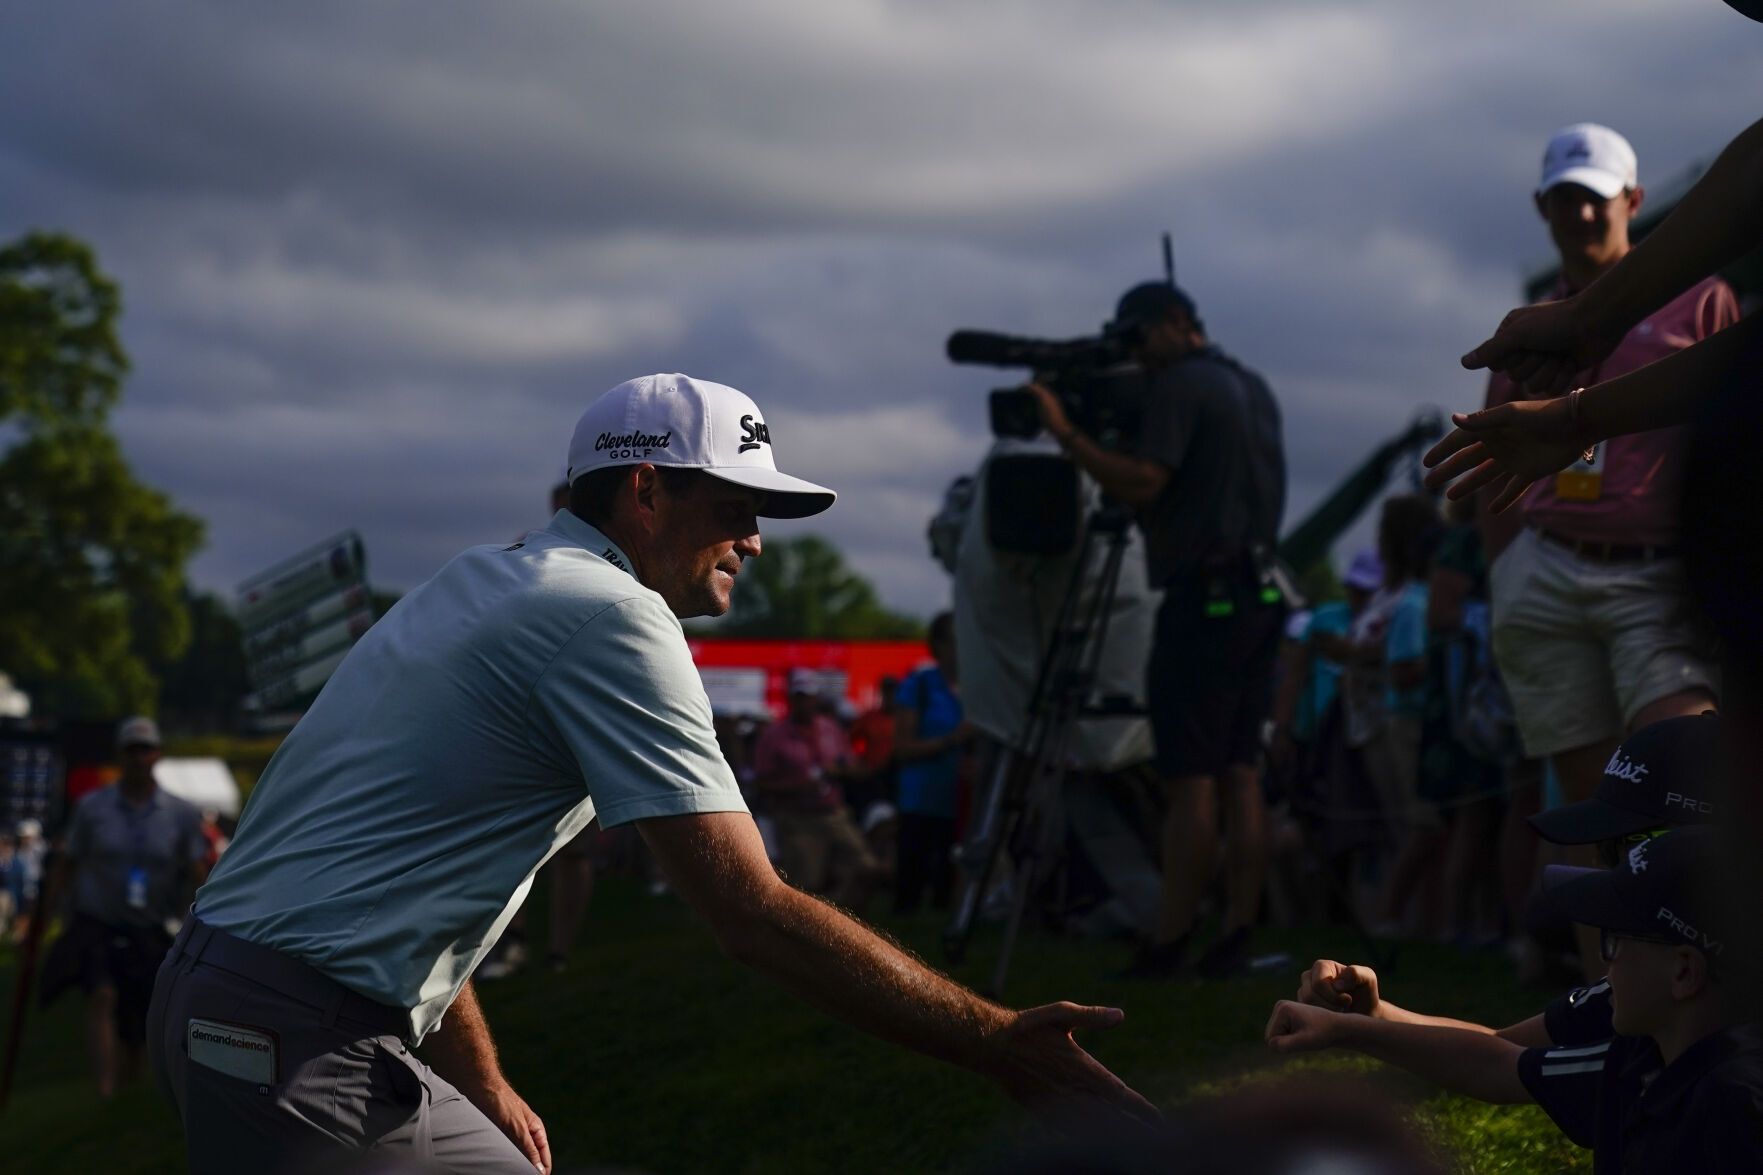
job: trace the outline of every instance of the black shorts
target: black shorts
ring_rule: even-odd
[[[136,1045],[143,1041],[146,1016],[157,972],[170,946],[172,937],[157,928],[109,926],[77,912],[53,950],[64,953],[74,981],[88,993],[100,987],[110,987],[117,992],[116,1025],[120,1039]],[[46,982],[44,993],[45,1001],[51,995]]]
[[[1148,668],[1147,697],[1155,744],[1155,767],[1164,776],[1220,776],[1228,766],[1256,766],[1260,756],[1261,728],[1271,708],[1273,674],[1284,623],[1284,607],[1262,603],[1255,582],[1247,580],[1229,589],[1229,615],[1208,615],[1208,594],[1203,583],[1172,582],[1158,611],[1153,647]]]

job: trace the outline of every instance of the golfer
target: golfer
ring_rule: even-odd
[[[703,918],[725,952],[817,1006],[875,1035],[982,1073],[1025,1104],[1076,1098],[1151,1117],[1151,1108],[1072,1041],[1072,1030],[1116,1025],[1120,1011],[1064,1003],[1018,1012],[987,1002],[777,876],[713,736],[711,712],[678,619],[723,613],[745,559],[760,555],[757,517],[806,517],[830,507],[834,492],[776,471],[769,426],[752,400],[733,388],[672,374],[622,383],[586,408],[569,448],[570,505],[522,543],[469,549],[398,603],[356,646],[266,768],[235,836],[158,975],[147,1031],[152,1066],[182,1117],[192,1172],[263,1172],[306,1166],[335,1149],[399,1148],[450,1171],[549,1171],[545,1126],[500,1072],[493,1040],[468,978],[524,898],[539,867],[597,815],[603,828],[634,822],[677,891]]]

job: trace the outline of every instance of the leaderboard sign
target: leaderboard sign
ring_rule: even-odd
[[[333,537],[239,584],[236,614],[241,628],[243,649],[253,693],[244,701],[246,710],[263,716],[302,710],[309,704],[356,641],[374,622],[372,602],[366,579],[364,547],[359,535],[351,529]]]

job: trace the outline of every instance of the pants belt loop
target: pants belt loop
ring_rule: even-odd
[[[183,952],[190,960],[192,965],[199,963],[214,935],[214,928],[205,923],[192,919],[194,925],[191,933],[184,946]]]
[[[329,994],[322,1022],[325,1029],[334,1028],[341,1014],[343,1006],[349,993],[341,985],[336,985],[334,991]]]

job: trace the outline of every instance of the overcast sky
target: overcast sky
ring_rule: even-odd
[[[637,373],[678,370],[742,387],[766,410],[780,467],[838,488],[834,511],[772,532],[821,531],[839,544],[895,608],[924,615],[947,600],[947,577],[927,558],[923,527],[950,478],[973,467],[985,447],[984,392],[1008,375],[946,364],[941,343],[958,326],[1066,336],[1094,330],[1125,287],[1158,274],[1157,234],[1173,232],[1179,273],[1218,342],[1267,375],[1285,407],[1293,521],[1368,450],[1425,404],[1457,409],[1479,401],[1481,383],[1455,363],[1517,299],[1521,273],[1550,253],[1529,201],[1545,139],[1562,123],[1596,119],[1626,133],[1655,186],[1711,155],[1763,111],[1763,29],[1714,0],[1546,0],[1468,5],[1408,0],[1164,3],[1147,0],[831,0],[178,3],[64,1],[0,8],[0,236],[53,228],[88,239],[125,291],[124,339],[136,366],[115,424],[137,473],[209,522],[194,578],[217,590],[344,526],[362,531],[375,583],[407,590],[467,544],[504,540],[540,522],[577,413],[598,392]]]

